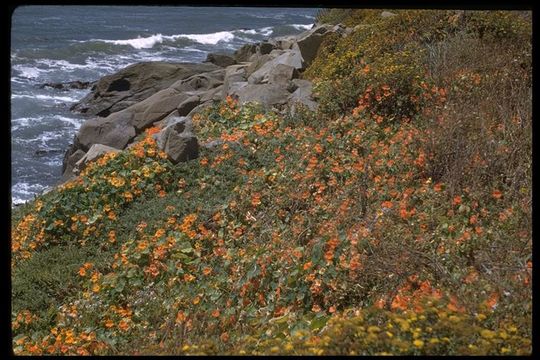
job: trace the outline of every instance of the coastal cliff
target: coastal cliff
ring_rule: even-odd
[[[341,355],[524,355],[532,353],[532,34],[530,12],[333,9],[319,12],[317,25],[303,34],[245,45],[233,54],[211,54],[203,64],[138,63],[97,81],[88,96],[72,108],[89,115],[65,156],[65,183],[12,212],[12,312],[13,346],[15,354],[116,355],[120,354]]]
[[[245,45],[232,54],[209,54],[205,63],[162,63],[156,62],[135,64],[97,81],[88,95],[72,107],[72,111],[77,111],[94,117],[84,122],[65,155],[63,165],[63,181],[71,179],[86,162],[85,153],[100,145],[122,150],[136,139],[145,129],[155,126],[165,128],[179,121],[189,121],[195,113],[229,97],[237,99],[240,104],[255,102],[267,107],[285,109],[294,112],[299,103],[314,112],[316,103],[312,96],[312,82],[299,78],[305,69],[312,63],[322,41],[333,34],[347,36],[352,30],[339,25],[326,25],[322,24],[297,36],[282,37],[259,43]],[[176,136],[178,144],[168,147],[166,152],[174,163],[179,158],[189,158],[178,152],[186,151],[180,142],[187,141],[184,137]],[[165,150],[166,142],[159,142],[161,150]]]

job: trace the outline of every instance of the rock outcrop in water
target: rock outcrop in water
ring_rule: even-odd
[[[144,62],[131,65],[114,74],[105,76],[100,79],[89,94],[71,108],[71,110],[76,111],[90,115],[95,115],[100,117],[104,117],[112,113],[117,112],[137,103],[149,97],[155,93],[170,86],[176,81],[187,78],[193,75],[218,69],[218,66],[210,63],[179,63],[153,62]]]
[[[287,107],[294,112],[299,104],[313,111],[318,105],[312,94],[311,82],[298,78],[314,59],[324,38],[334,32],[347,36],[348,32],[341,26],[320,25],[296,36],[290,36],[273,39],[255,44],[247,44],[240,48],[231,56],[223,54],[209,54],[206,61],[202,64],[150,62],[134,64],[114,74],[101,78],[86,97],[73,106],[72,110],[96,116],[84,123],[66,153],[63,164],[64,180],[71,178],[75,163],[83,158],[84,154],[98,144],[121,150],[125,148],[146,128],[157,125],[164,129],[157,136],[162,147],[173,163],[190,160],[198,156],[198,144],[195,135],[185,127],[193,114],[208,106],[229,96],[236,98],[240,103],[255,102],[280,109]]]

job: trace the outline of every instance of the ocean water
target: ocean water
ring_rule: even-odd
[[[144,61],[203,62],[209,52],[232,52],[244,44],[279,36],[297,34],[310,28],[314,22],[317,9],[306,8],[183,7],[143,6],[23,6],[13,12],[11,28],[11,181],[12,203],[17,204],[28,200],[60,182],[63,154],[86,117],[68,110],[72,105],[87,94],[88,90],[59,90],[48,87],[40,89],[39,85],[49,82],[92,81],[134,63]]]

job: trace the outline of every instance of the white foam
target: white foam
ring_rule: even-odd
[[[184,48],[181,50],[192,52],[198,52],[205,53],[207,52],[199,49],[193,48],[187,47],[189,48]]]
[[[41,60],[38,60],[39,63],[44,64],[50,67],[51,68],[60,68],[60,69],[69,71],[73,70],[82,69],[86,69],[88,65],[84,64],[74,64],[69,62],[65,60],[39,59]]]
[[[20,73],[20,77],[30,79],[34,79],[39,77],[41,72],[44,70],[33,67],[17,65],[12,68],[16,70]]]
[[[181,37],[187,38],[202,44],[216,45],[219,42],[226,42],[230,41],[234,38],[234,34],[230,32],[226,31],[222,31],[220,32],[204,34],[181,34],[177,35],[167,36],[164,38],[174,40]]]
[[[81,124],[81,122],[82,120],[71,118],[59,115],[56,115],[52,118],[59,120],[68,124],[76,128],[78,128]]]
[[[61,102],[75,102],[79,100],[76,98],[65,96],[56,96],[44,95],[40,94],[36,95],[32,94],[33,95],[27,94],[14,94],[13,93],[12,98],[28,98],[40,100],[45,101],[52,101],[56,103]]]
[[[260,31],[263,36],[267,36],[271,34],[272,34],[273,30],[273,27],[263,27],[265,28],[261,28]]]
[[[29,199],[25,200],[20,197],[13,197],[13,193],[16,193],[20,195],[24,195],[28,196],[33,195],[39,193],[47,188],[46,186],[38,184],[31,184],[23,182],[19,182],[12,186],[11,190],[12,190],[12,203],[16,204],[25,203]]]
[[[31,122],[34,122],[42,120],[45,117],[41,116],[37,116],[39,117],[25,117],[13,119],[11,119],[12,125],[13,123],[15,124],[13,127],[14,130],[19,128],[28,126]]]
[[[117,45],[127,45],[131,46],[136,49],[151,48],[156,44],[163,42],[163,37],[160,33],[147,37],[138,37],[134,39],[118,40],[93,39],[90,41],[99,41],[107,43],[111,43]]]
[[[237,31],[245,34],[249,34],[253,35],[257,34],[257,30],[253,29],[248,29],[250,30],[237,30]]]
[[[312,28],[313,24],[292,24],[291,26],[299,30],[308,30]]]

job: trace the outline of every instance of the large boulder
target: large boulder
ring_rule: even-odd
[[[78,160],[75,165],[74,173],[78,173],[86,168],[86,167],[90,162],[94,161],[102,156],[107,153],[113,152],[117,153],[121,151],[118,149],[101,144],[95,144],[91,146],[87,153]]]
[[[200,102],[203,103],[209,101],[217,101],[221,100],[221,96],[223,91],[224,86],[222,85],[207,91],[203,92],[200,97]]]
[[[252,62],[247,66],[246,71],[246,76],[248,77],[259,69],[266,63],[275,57],[269,54],[266,54],[262,55],[256,54],[254,57]]]
[[[112,114],[106,118],[95,118],[85,121],[80,128],[75,140],[76,148],[86,151],[94,144],[102,144],[113,147],[117,149],[123,149],[136,135],[135,127],[131,124],[132,114],[120,112]]]
[[[177,107],[178,114],[181,116],[184,116],[190,113],[193,109],[199,105],[201,101],[200,96],[200,95],[195,94],[182,101]]]
[[[273,67],[272,71],[268,74],[268,84],[280,84],[286,86],[288,82],[297,76],[297,69],[294,67],[283,63],[279,63]]]
[[[129,112],[133,114],[131,123],[137,130],[139,132],[150,126],[155,122],[164,118],[176,108],[190,97],[189,93],[185,92],[186,93],[179,92],[172,88],[168,88],[160,91],[139,103],[122,111]]]
[[[319,48],[323,40],[331,33],[332,25],[320,25],[306,32],[299,36],[296,43],[293,47],[293,50],[296,46],[300,52],[304,62],[305,67],[309,66],[315,58]]]
[[[236,64],[236,60],[231,56],[226,54],[214,53],[209,53],[206,58],[205,62],[209,62],[221,67],[225,67]]]
[[[281,36],[283,37],[278,37],[270,40],[271,43],[273,43],[275,49],[279,49],[286,50],[291,49],[296,42],[296,37],[294,36]]]
[[[234,52],[233,57],[234,58],[236,62],[244,62],[248,61],[251,56],[257,52],[257,45],[255,44],[245,44]]]
[[[114,74],[102,77],[95,85],[90,93],[70,109],[91,115],[96,115],[101,117],[105,117],[112,113],[122,110],[149,97],[158,91],[168,87],[178,80],[185,79],[193,75],[220,69],[217,65],[209,63],[176,63],[154,62],[144,62],[131,65]]]
[[[251,102],[257,102],[265,106],[282,105],[287,103],[289,93],[286,87],[278,84],[250,84],[246,83],[242,85],[235,83],[240,85],[231,92],[231,96],[237,98],[240,104]]]
[[[230,93],[231,89],[231,85],[234,83],[247,81],[247,75],[246,70],[248,66],[247,64],[237,65],[233,65],[226,68],[222,92],[222,100]]]
[[[206,91],[214,88],[219,86],[223,84],[226,71],[226,69],[219,69],[210,72],[198,74],[192,76],[185,79],[180,80],[171,85],[171,89],[172,88],[180,92],[191,91]]]
[[[273,52],[267,56],[278,55],[274,58],[267,61],[259,68],[255,71],[248,75],[248,82],[252,84],[256,84],[268,82],[271,74],[278,72],[283,73],[283,70],[292,68],[293,70],[287,70],[290,72],[290,76],[287,80],[291,79],[296,73],[294,69],[302,69],[303,65],[302,58],[298,50],[289,50],[281,52]]]
[[[199,145],[197,139],[192,132],[192,127],[190,119],[186,117],[180,117],[175,119],[159,133],[155,135],[156,141],[159,149],[164,151],[167,155],[170,161],[175,164],[197,158],[199,153]]]
[[[86,89],[94,85],[96,83],[92,82],[86,82],[78,80],[74,81],[61,83],[45,83],[40,85],[39,88],[43,88],[48,87],[59,90],[66,91],[73,89]]]
[[[275,48],[273,43],[267,42],[261,42],[258,46],[258,51],[261,55],[268,54]]]
[[[313,87],[312,83],[306,80],[299,79],[295,79],[291,81],[296,88],[293,93],[288,96],[288,102],[291,106],[292,113],[294,113],[298,104],[301,104],[305,106],[310,110],[315,111],[318,105],[312,97],[312,91]]]
[[[76,151],[69,156],[65,162],[65,165],[63,165],[63,171],[62,169],[63,174],[62,177],[61,182],[65,182],[69,180],[75,176],[74,171],[76,167],[77,162],[85,156],[85,152],[79,149],[76,150]]]

